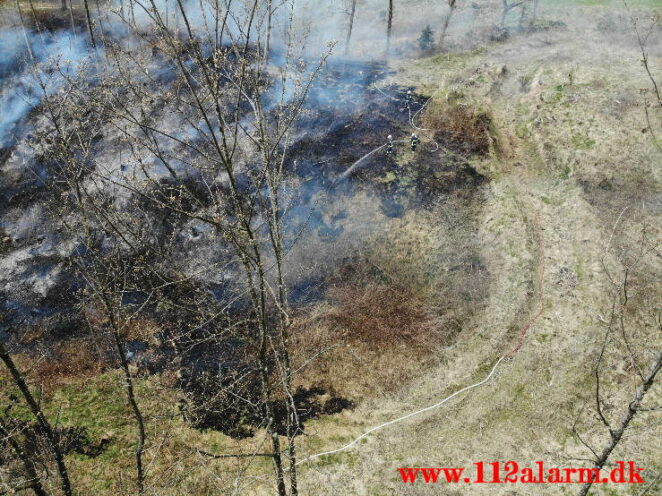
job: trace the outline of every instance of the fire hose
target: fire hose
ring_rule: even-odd
[[[491,369],[489,373],[485,378],[478,382],[465,387],[451,394],[440,401],[434,404],[389,421],[383,423],[369,429],[354,439],[350,442],[339,448],[311,455],[297,462],[297,466],[317,458],[342,452],[348,450],[372,433],[391,425],[396,424],[405,420],[440,407],[457,396],[472,389],[479,387],[490,381],[500,365],[503,361],[511,358],[520,350],[524,343],[528,331],[544,312],[544,242],[539,221],[539,215],[536,213],[535,223],[538,236],[539,262],[538,266],[539,302],[540,307],[534,316],[521,329],[516,345],[509,351],[500,357]]]
[[[345,179],[351,175],[361,164],[371,156],[389,145],[389,143],[386,143],[376,148],[365,155],[352,164],[342,175],[338,177],[337,182],[339,182]],[[406,143],[408,140],[396,140],[391,142],[394,144],[397,143]]]
[[[389,142],[382,145],[374,149],[353,163],[343,174],[339,176],[336,182],[341,182],[352,174],[363,162],[376,153],[388,146]],[[409,119],[408,121],[415,130],[422,131],[430,131],[426,129],[419,128],[415,125],[414,120],[415,116],[423,110],[432,99],[431,96],[422,107],[412,116],[409,108]],[[405,101],[402,99],[393,97],[383,92],[379,87],[375,87],[377,90],[388,98],[395,101]],[[397,140],[390,143],[406,143],[408,140]],[[434,139],[426,135],[429,138],[434,142],[438,150],[440,146]]]
[[[304,463],[320,457],[345,451],[356,445],[360,441],[372,433],[388,426],[398,423],[407,419],[437,408],[459,395],[474,388],[478,387],[488,382],[496,372],[497,368],[507,356],[502,356],[495,364],[488,375],[481,381],[461,389],[452,394],[435,404],[381,424],[366,431],[349,443],[340,448],[312,455],[296,463],[297,466]]]
[[[456,156],[466,161],[467,160],[456,153],[440,145],[433,137],[426,134],[425,131],[431,131],[431,129],[421,128],[416,125],[415,122],[416,117],[424,110],[434,97],[433,94],[413,115],[410,108],[408,121],[410,126],[415,130],[424,134],[436,147],[435,151],[441,149],[448,154]],[[363,162],[376,153],[388,146],[387,142],[366,154],[351,165],[343,174],[339,176],[336,182],[340,182],[350,176],[355,170],[361,166]],[[400,98],[393,97],[383,92],[379,87],[375,87],[379,92],[383,94],[388,98],[395,101],[407,101]],[[392,143],[406,143],[408,140],[396,140]]]
[[[348,443],[339,448],[311,455],[297,462],[297,466],[318,458],[346,451],[357,445],[363,439],[375,432],[389,426],[396,424],[413,417],[438,408],[454,398],[466,392],[483,385],[490,381],[503,361],[510,359],[522,348],[529,330],[544,312],[544,260],[545,254],[543,237],[538,213],[536,213],[534,224],[538,237],[539,262],[538,267],[539,308],[534,315],[521,329],[516,343],[512,349],[500,357],[492,367],[488,375],[480,381],[465,387],[453,393],[434,404],[380,424],[369,429]],[[386,147],[388,143],[371,151],[352,164],[338,179],[338,182],[346,178],[366,160],[371,156]],[[410,125],[420,132],[425,130],[416,126],[414,121],[416,117],[428,104],[432,100],[431,96],[424,105],[417,112],[410,116]],[[406,140],[401,140],[396,142],[406,142]]]

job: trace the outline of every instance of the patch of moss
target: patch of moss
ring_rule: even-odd
[[[343,464],[350,467],[355,466],[357,463],[359,458],[358,454],[348,451],[342,452],[330,454],[319,458],[316,464],[318,468],[326,467],[339,464]]]
[[[531,130],[530,123],[528,122],[521,122],[523,123],[519,123],[516,127],[516,134],[519,138],[523,138],[522,139],[531,137],[533,134]]]
[[[573,133],[571,139],[572,144],[576,149],[583,150],[587,150],[593,148],[596,142],[588,136],[583,134]]]
[[[396,174],[392,171],[389,171],[383,176],[376,179],[378,182],[383,183],[389,183],[393,182],[396,178]]]
[[[569,166],[565,165],[567,166],[562,167],[562,168],[559,174],[559,177],[564,180],[569,178],[572,170]]]

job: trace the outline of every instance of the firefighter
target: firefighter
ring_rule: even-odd
[[[420,141],[418,137],[415,133],[412,133],[410,141],[411,145],[411,149],[414,153],[415,152]]]
[[[408,90],[406,96],[407,108],[411,110],[411,107],[414,101],[414,96],[411,90]]]
[[[392,135],[388,135],[387,140],[388,138],[388,141],[386,147],[386,154],[387,156],[391,156],[393,154],[394,148],[393,139]]]

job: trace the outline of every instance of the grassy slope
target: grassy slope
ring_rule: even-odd
[[[430,404],[453,391],[482,377],[532,311],[531,297],[535,290],[535,267],[545,262],[545,313],[528,334],[526,345],[500,372],[495,381],[436,412],[423,415],[376,435],[350,455],[317,463],[302,477],[310,494],[439,494],[440,488],[411,487],[404,491],[395,471],[396,466],[468,466],[473,460],[515,460],[524,464],[539,460],[558,466],[581,466],[589,454],[573,437],[570,429],[575,416],[592,394],[591,368],[603,327],[598,318],[609,311],[608,283],[601,262],[614,222],[623,205],[642,200],[653,204],[660,189],[660,154],[641,130],[644,125],[638,90],[648,86],[638,62],[639,55],[625,35],[607,40],[590,25],[574,26],[569,18],[570,31],[511,41],[470,56],[441,56],[407,65],[399,77],[430,92],[443,94],[456,85],[492,110],[504,135],[512,135],[513,151],[511,158],[496,157],[476,165],[494,180],[489,187],[480,236],[494,281],[489,306],[476,322],[476,331],[466,332],[452,349],[445,350],[441,366],[426,372],[421,381],[405,389],[397,396],[355,413],[367,426]],[[655,427],[634,432],[613,455],[613,460],[631,457],[654,472],[662,467],[661,429],[652,417],[646,418]],[[515,494],[505,485],[444,489],[444,494]],[[597,185],[606,180],[611,185],[609,197],[591,205],[581,184]],[[628,388],[622,377],[613,383],[614,418],[627,402]],[[528,487],[522,494],[575,494],[576,487]],[[545,242],[544,260],[540,260],[534,239],[538,217]],[[600,447],[605,440],[604,431],[592,427],[588,438]],[[643,328],[641,338],[660,343],[659,330]],[[645,215],[652,225],[660,225],[660,210],[650,209]],[[628,488],[602,488],[604,494],[627,494]],[[606,264],[618,268],[619,262],[609,253]],[[507,69],[506,76],[499,76],[503,64]],[[659,385],[652,397],[660,397]]]

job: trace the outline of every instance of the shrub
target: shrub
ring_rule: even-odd
[[[430,25],[428,25],[422,30],[421,35],[418,39],[419,46],[422,51],[425,52],[431,51],[434,47],[434,33]]]
[[[334,284],[327,290],[327,297],[334,303],[333,310],[326,316],[334,326],[344,331],[348,339],[371,343],[375,345],[386,344],[392,345],[404,340],[411,344],[424,344],[430,328],[430,317],[425,300],[411,288],[391,280],[377,269],[369,266],[349,264],[341,269],[337,276],[345,279],[338,284]]]
[[[105,360],[97,353],[97,349],[90,340],[73,340],[58,345],[52,357],[39,362],[35,369],[36,378],[46,394],[51,393],[66,384],[72,381],[96,376],[104,372],[108,366]]]
[[[465,152],[483,154],[488,153],[492,140],[491,134],[492,118],[487,112],[467,103],[451,99],[443,103],[436,103],[430,106],[423,117],[424,128],[432,129],[440,140],[449,139],[456,142]]]

